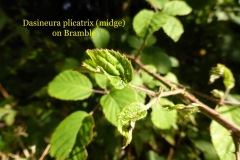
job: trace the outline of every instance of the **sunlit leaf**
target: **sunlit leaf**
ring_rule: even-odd
[[[165,24],[166,20],[166,15],[160,12],[156,13],[154,11],[150,10],[143,9],[138,13],[135,16],[133,20],[133,26],[134,30],[139,37],[144,38],[149,35],[158,30]]]
[[[68,70],[63,72],[58,75],[49,83],[48,90],[49,95],[56,98],[64,100],[82,100],[88,98],[92,93],[92,85],[89,79],[84,75],[76,71],[70,70]]]
[[[91,31],[94,32],[94,36],[91,36],[91,39],[93,43],[96,48],[103,48],[107,47],[108,43],[110,39],[110,35],[108,31],[109,30],[107,30],[104,28],[96,27],[98,28],[95,28]]]
[[[224,96],[224,92],[220,90],[215,89],[211,91],[211,93],[214,97],[219,98],[225,97]]]
[[[13,109],[11,105],[7,104],[5,105],[3,106],[5,107],[0,107],[0,120],[4,120],[6,124],[6,125],[10,126],[14,124],[16,115],[17,115],[17,111]]]
[[[174,67],[179,67],[179,61],[176,57],[170,56],[171,66]]]
[[[230,69],[225,66],[226,65],[221,64],[217,64],[217,66],[212,68],[210,72],[210,76],[209,83],[213,83],[218,79],[221,77],[223,77],[223,81],[225,88],[229,90],[232,89],[235,85],[235,80],[233,75]]]
[[[151,4],[154,8],[162,9],[165,4],[168,0],[146,0],[147,2]]]
[[[157,103],[152,106],[151,119],[154,125],[155,126],[160,129],[170,129],[172,126],[176,124],[177,112],[176,110],[172,110],[170,111],[163,109],[163,107],[158,103]]]
[[[235,155],[234,154],[235,149],[232,137],[231,138],[231,133],[218,123],[214,121],[213,120],[210,126],[211,136],[213,144],[221,160],[233,160],[235,159]],[[239,126],[240,126],[240,109],[235,107],[225,106],[221,106],[218,110],[218,111],[223,117]]]
[[[139,71],[142,81],[147,84],[151,83],[154,79],[153,77],[146,72],[142,70]],[[154,73],[158,72],[156,71],[158,70],[154,67],[156,66],[150,65],[145,65],[146,68],[150,71]]]
[[[118,89],[122,89],[124,87],[131,81],[133,76],[133,72],[131,63],[126,57],[122,55],[118,52],[112,50],[102,49],[95,49],[93,50],[87,50],[87,54],[90,56],[91,60],[88,60],[83,63],[83,67],[84,66],[90,70],[101,73],[105,74],[109,79],[111,83],[114,87]]]
[[[103,108],[103,112],[108,121],[109,121],[114,125],[116,125],[117,121],[117,115],[119,114],[123,107],[124,107],[134,102],[140,102],[144,103],[145,96],[143,96],[136,91],[131,88],[127,87],[123,88],[125,89],[117,90],[113,90],[108,94],[101,97],[100,103]]]
[[[92,72],[101,73],[101,71],[99,67],[90,59],[88,59],[82,62],[82,66],[86,68],[88,70]]]
[[[87,113],[83,111],[76,111],[64,119],[57,127],[53,134],[50,142],[51,146],[50,151],[50,155],[58,160],[61,160],[66,158],[70,156],[74,150],[74,145],[78,146],[80,148],[85,148],[85,146],[89,144],[92,138],[93,118]],[[85,150],[81,150],[83,151],[83,153],[79,153],[84,155]]]
[[[164,5],[163,12],[174,16],[178,15],[182,16],[180,15],[185,15],[189,14],[192,10],[191,8],[185,1],[173,0],[174,1],[169,1]]]
[[[135,122],[143,118],[147,115],[147,111],[144,104],[136,102],[134,102],[124,107],[120,113],[118,115],[117,119],[117,123],[118,131],[124,136],[124,140],[123,147],[124,148],[131,142],[132,138],[132,132],[135,126]]]
[[[176,18],[173,16],[167,16],[166,20],[167,18],[167,20],[165,24],[163,25],[163,29],[166,34],[175,42],[177,42],[180,38],[184,31],[182,23]]]
[[[109,82],[107,76],[103,74],[98,74],[97,72],[94,76],[96,81],[100,88],[101,86],[102,89],[106,89],[107,86]]]
[[[177,76],[173,73],[172,72],[168,72],[164,77],[170,81],[175,83],[179,83]]]

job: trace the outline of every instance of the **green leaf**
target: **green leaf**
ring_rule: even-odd
[[[92,32],[96,33],[95,34],[94,36],[91,36],[91,39],[93,43],[96,48],[103,48],[107,47],[108,43],[110,39],[110,35],[108,31],[109,30],[105,30],[107,29],[96,27],[98,28],[94,28]]]
[[[139,102],[144,103],[145,98],[145,94],[144,96],[133,89],[128,87],[123,88],[125,89],[117,90],[111,90],[110,94],[102,96],[100,100],[100,103],[103,108],[103,112],[108,121],[112,123],[112,124],[116,126],[117,120],[117,115],[119,114],[123,107],[124,107],[134,102]]]
[[[174,67],[179,67],[179,61],[176,57],[170,56],[171,66]]]
[[[152,106],[151,119],[154,125],[155,126],[160,129],[166,130],[164,129],[169,129],[174,125],[176,124],[177,112],[176,110],[168,111],[163,109],[163,107],[158,103],[156,103]]]
[[[232,89],[235,85],[235,80],[233,75],[230,69],[225,66],[226,65],[221,64],[217,64],[217,66],[212,68],[210,72],[210,76],[209,83],[213,83],[218,79],[221,77],[223,77],[223,82],[226,89],[228,90]]]
[[[127,41],[129,45],[130,46],[135,49],[139,49],[142,43],[142,40],[136,36],[134,35],[132,35],[128,37],[127,40]]]
[[[17,111],[13,109],[11,105],[7,104],[2,107],[4,108],[0,107],[0,120],[4,120],[7,126],[10,126],[14,124],[16,115],[17,115]]]
[[[164,5],[163,12],[173,16],[179,15],[180,16],[186,15],[190,13],[191,13],[192,10],[190,6],[184,1],[172,0],[174,1],[169,1]]]
[[[215,89],[211,91],[212,95],[217,98],[221,98],[224,97],[224,92],[220,90]]]
[[[182,23],[176,18],[172,16],[168,15],[166,19],[167,19],[165,24],[163,25],[163,29],[166,34],[175,42],[177,42],[180,38],[184,31]]]
[[[153,150],[149,150],[146,154],[146,160],[166,160],[166,158],[165,157],[161,157],[157,154],[159,153],[154,152]]]
[[[142,86],[143,84],[142,78],[140,77],[138,73],[135,73],[133,77],[133,81],[132,79],[131,84],[132,84],[136,86]]]
[[[118,52],[112,50],[102,49],[96,49],[92,50],[88,50],[86,51],[88,55],[89,55],[92,61],[89,60],[85,61],[84,66],[90,70],[92,70],[96,72],[100,72],[105,74],[109,79],[111,83],[115,88],[120,89],[121,89],[127,85],[127,83],[131,82],[133,75],[133,71],[131,63],[126,57],[122,55]]]
[[[154,11],[150,10],[149,10],[143,9],[145,10],[142,10],[136,14],[133,20],[133,28],[136,33],[139,37],[144,38],[156,31],[158,30],[165,24],[166,20],[166,15],[160,12],[156,13]]]
[[[72,58],[65,58],[63,62],[60,62],[55,65],[55,67],[58,71],[62,71],[72,69],[74,69],[80,66],[80,64],[76,59]]]
[[[157,42],[157,38],[153,35],[149,35],[146,40],[145,46],[148,47],[152,46]]]
[[[96,82],[99,86],[100,87],[103,89],[106,89],[108,84],[109,84],[109,83],[108,79],[106,75],[96,73],[94,76],[96,81]]]
[[[92,85],[89,79],[84,75],[76,71],[70,70],[68,70],[63,72],[58,75],[49,83],[48,88],[48,92],[50,96],[63,100],[82,100],[88,98],[92,93]]]
[[[143,40],[137,37],[137,36],[132,35],[128,37],[127,41],[129,45],[133,48],[137,50],[142,46]],[[151,35],[147,37],[145,44],[146,48],[148,46],[151,46],[155,44],[157,40],[155,36],[153,35]]]
[[[145,71],[141,70],[139,70],[139,73],[143,82],[146,84],[152,83],[151,82],[155,79]],[[156,73],[157,71],[157,69],[152,65],[145,65],[146,68],[153,73]]]
[[[233,141],[230,132],[216,122],[214,121],[213,120],[210,126],[211,136],[213,144],[221,160],[231,160],[235,159],[235,157],[234,153],[235,149]],[[235,107],[225,106],[221,106],[218,110],[218,111],[223,117],[239,126],[240,126],[240,109]]]
[[[100,73],[101,71],[99,67],[90,59],[88,59],[82,62],[82,66],[86,68],[88,70],[92,72]]]
[[[145,48],[143,51],[144,54],[141,55],[141,60],[144,64],[149,65],[154,65],[157,69],[158,72],[162,74],[165,74],[170,71],[171,67],[171,62],[169,56],[161,49],[157,47],[147,47],[149,48]]]
[[[211,141],[209,141],[201,139],[192,139],[194,145],[202,151],[204,156],[204,160],[219,160],[219,157],[214,147],[213,148],[213,143],[212,145]]]
[[[132,132],[135,126],[135,122],[147,116],[147,111],[145,105],[141,103],[137,102],[134,103],[132,103],[124,107],[120,113],[119,114],[117,118],[117,123],[118,131],[124,136],[124,140],[123,147],[124,148],[131,142],[132,138]]]
[[[168,0],[147,0],[147,2],[151,4],[154,8],[157,8],[161,10],[165,4]]]
[[[179,83],[177,76],[173,73],[172,72],[168,72],[164,77],[168,80],[175,83]]]
[[[85,148],[86,147],[81,147],[77,146],[75,147],[74,147],[71,153],[71,154],[68,159],[71,160],[83,160],[87,159],[87,154],[88,156],[87,151]]]
[[[103,71],[106,76],[107,76],[110,81],[111,84],[117,89],[122,89],[128,84],[126,83],[122,80],[120,76],[112,76],[107,73],[108,72]]]
[[[169,111],[177,108],[175,107],[176,105],[171,101],[166,98],[160,98],[159,100],[159,104],[165,109],[169,110]]]
[[[50,155],[58,160],[66,159],[66,158],[70,156],[73,151],[75,152],[74,145],[76,145],[80,148],[85,148],[85,146],[89,144],[92,138],[93,132],[92,134],[93,122],[93,118],[87,113],[83,111],[76,111],[64,119],[57,127],[53,134],[50,142],[51,146],[50,151]],[[78,153],[81,154],[85,154],[83,153]],[[84,149],[83,152],[85,152]]]

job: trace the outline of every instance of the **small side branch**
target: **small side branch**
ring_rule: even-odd
[[[48,144],[44,151],[39,159],[40,160],[44,160],[44,159],[49,152],[50,146],[50,144]]]
[[[93,94],[94,93],[103,94],[109,94],[109,91],[107,90],[100,90],[92,89]]]
[[[185,92],[182,96],[191,103],[196,103],[200,105],[201,106],[199,109],[201,112],[217,122],[228,130],[233,135],[240,135],[240,127],[230,121],[222,116],[216,111],[205,104],[197,99],[195,96],[186,91]],[[174,90],[178,90],[179,89],[178,86],[180,85],[176,85],[163,77],[160,75],[150,71],[138,60],[134,59],[131,57],[129,57],[132,61],[138,65],[141,69],[145,71],[156,79],[162,82],[167,85],[170,89]],[[184,86],[180,84],[181,88],[185,88]],[[240,139],[240,138],[238,138],[238,143]]]
[[[161,93],[156,92],[149,90],[148,89],[133,85],[134,84],[129,83],[129,86],[133,88],[134,89],[139,90],[137,91],[143,92],[149,95],[149,96],[153,96],[155,97],[159,95],[160,93],[161,97],[166,97],[174,95],[181,94],[185,93],[185,90],[181,89],[179,89],[163,92],[162,90]]]

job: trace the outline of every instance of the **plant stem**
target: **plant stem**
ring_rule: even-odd
[[[100,90],[92,89],[92,92],[102,94],[109,94],[109,91],[107,90]]]
[[[8,99],[10,96],[8,93],[2,85],[0,82],[0,92],[5,99]]]
[[[149,96],[153,96],[155,98],[151,99],[151,100],[145,107],[147,111],[154,103],[156,103],[159,99],[159,98],[163,97],[167,97],[173,95],[182,94],[186,91],[182,89],[178,89],[170,91],[162,92],[163,91],[157,92],[155,92],[141,87],[133,85],[134,84],[129,83],[129,86],[132,87],[132,88],[145,93],[149,95]]]
[[[39,159],[40,160],[44,160],[45,156],[49,153],[50,145],[51,144],[48,144],[44,151]]]
[[[156,97],[155,96],[157,95],[156,92],[146,89],[142,87],[136,86],[130,83],[128,85],[132,88],[138,91],[148,94],[150,96]]]
[[[206,99],[219,104],[222,105],[231,105],[240,106],[240,102],[238,101],[232,101],[222,100],[222,101],[218,99],[205,94],[190,88],[185,88],[188,90],[192,93]]]
[[[146,42],[147,36],[145,36],[141,45],[135,57],[136,60],[139,60],[141,54]]]
[[[234,137],[239,140],[238,141],[239,143],[240,137],[240,127],[230,121],[222,116],[216,111],[205,104],[197,99],[195,96],[186,91],[185,92],[185,93],[181,95],[191,103],[196,103],[200,104],[199,110],[213,120],[214,120],[224,127],[225,128],[231,133],[233,137]],[[176,90],[178,89],[176,85],[171,82],[160,75],[150,71],[138,60],[136,59],[132,59],[141,69],[145,71],[152,76],[165,84],[170,88]],[[131,58],[130,56],[129,58]],[[182,84],[181,86],[183,86]]]
[[[161,97],[167,97],[173,95],[181,94],[185,93],[185,90],[181,89],[172,90],[172,91],[161,92],[160,94],[157,92],[152,91],[142,87],[136,86],[130,83],[129,82],[129,86],[134,89],[139,90],[137,91],[143,92],[149,95],[149,96],[153,96],[155,97],[159,95],[161,95]]]

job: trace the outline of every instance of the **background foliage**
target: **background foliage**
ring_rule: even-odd
[[[111,108],[106,104],[110,103],[117,109],[121,108],[112,102],[116,101],[125,105],[133,100],[128,97],[136,92],[125,87],[126,94],[116,91],[112,92],[103,96],[101,94],[80,95],[90,97],[81,101],[64,101],[52,98],[47,92],[47,85],[62,71],[69,69],[81,70],[81,62],[87,58],[86,50],[96,48],[107,48],[134,55],[142,44],[142,38],[147,34],[140,30],[135,34],[134,27],[139,26],[136,16],[139,11],[154,10],[149,3],[143,0],[139,1],[128,0],[124,1],[113,0],[99,1],[86,0],[82,1],[71,0],[67,1],[33,1],[23,0],[13,3],[11,1],[1,0],[0,5],[0,72],[1,93],[0,100],[0,153],[3,159],[9,157],[16,157],[24,159],[39,159],[50,142],[53,131],[63,119],[69,115],[74,119],[76,115],[72,115],[73,112],[80,115],[86,122],[85,129],[91,131],[93,124],[92,120],[85,114],[94,111],[94,123],[93,135],[80,142],[82,148],[74,148],[76,152],[82,149],[87,149],[89,159],[147,159],[151,160],[158,159],[203,159],[210,160],[219,158],[213,146],[210,136],[210,130],[219,127],[215,124],[210,124],[211,120],[201,114],[195,114],[188,117],[172,112],[167,112],[157,106],[153,106],[151,116],[147,116],[144,120],[140,120],[135,127],[132,143],[125,150],[121,150],[122,144],[122,137],[113,125],[106,119],[111,119]],[[239,2],[231,0],[193,1],[187,1],[192,10],[191,14],[184,16],[177,16],[183,25],[184,32],[181,38],[177,37],[169,38],[169,32],[162,30],[156,32],[147,39],[141,59],[144,64],[154,71],[162,74],[173,81],[179,82],[196,90],[209,95],[212,89],[217,88],[224,90],[224,86],[220,80],[208,86],[209,70],[218,63],[224,64],[231,69],[235,77],[236,87],[232,89],[227,99],[235,102],[240,99],[239,91],[240,77],[239,71],[240,57],[240,29]],[[89,19],[94,20],[112,18],[125,20],[127,25],[123,28],[114,28],[106,27],[97,30],[105,35],[97,40],[90,37],[52,37],[51,32],[57,28],[51,27],[22,27],[23,18],[35,20],[65,20],[69,18],[76,20]],[[143,71],[139,71],[133,79],[134,84],[148,84],[148,87],[153,89],[161,85]],[[94,88],[101,89],[107,89],[107,80],[101,75],[88,75],[88,77],[93,83]],[[165,117],[166,122],[155,122],[157,114]],[[144,95],[135,95],[136,100],[143,102],[145,99]],[[92,86],[84,80],[86,94]],[[212,106],[216,105],[205,99],[200,99]],[[156,28],[152,27],[147,33],[155,32]],[[143,13],[151,16],[153,12]],[[237,124],[240,120],[232,118]],[[219,109],[224,112],[226,106]],[[52,159],[49,154],[45,158]],[[180,101],[176,97],[173,101]],[[226,118],[232,115],[225,114]],[[73,30],[79,30],[73,26]],[[237,118],[238,112],[234,113]],[[179,14],[175,12],[174,16]]]

